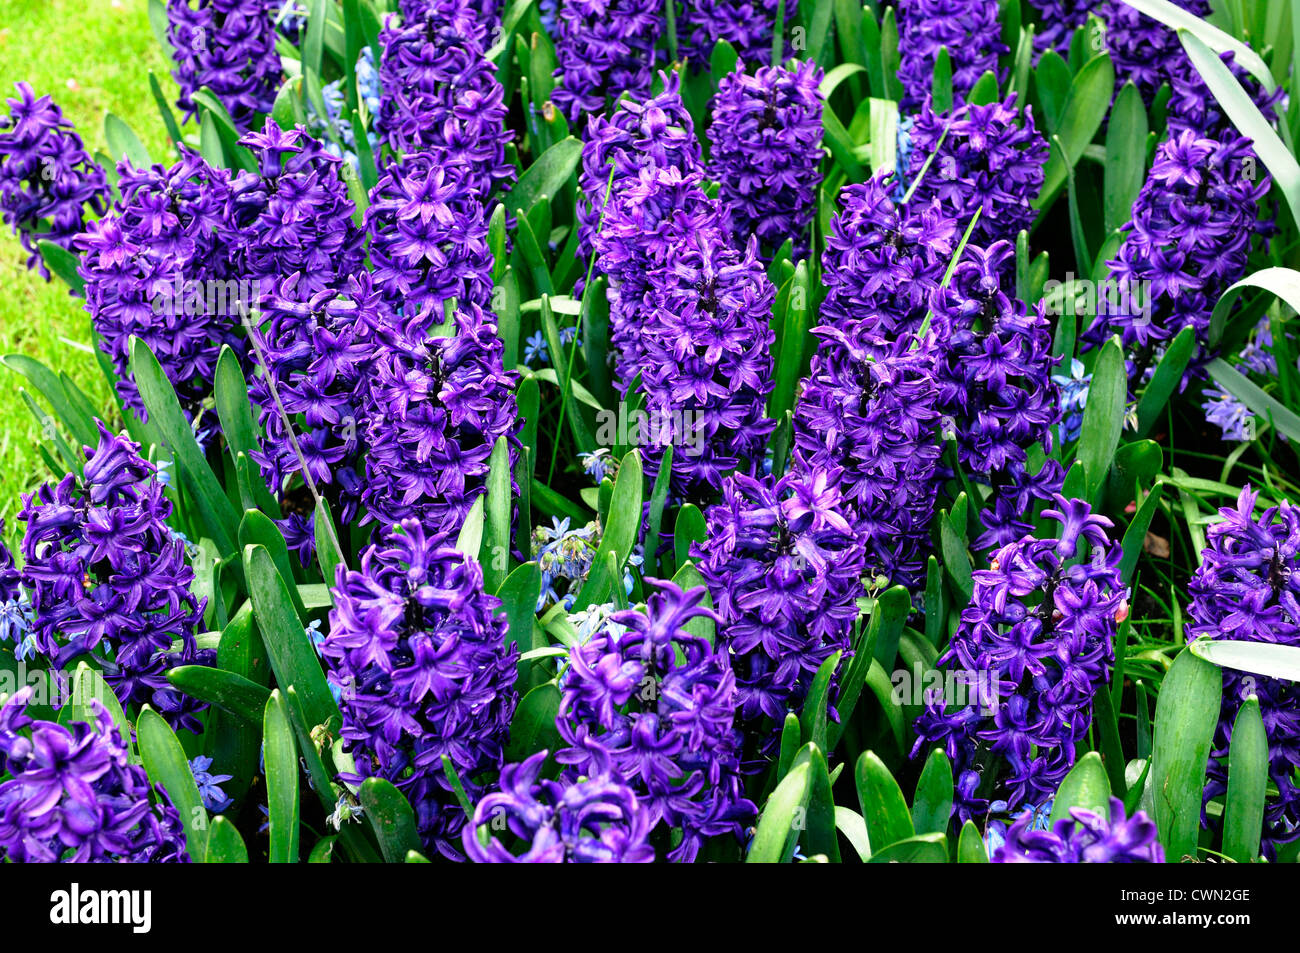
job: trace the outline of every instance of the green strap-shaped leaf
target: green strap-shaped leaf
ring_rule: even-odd
[[[204,857],[209,819],[181,743],[161,716],[148,707],[142,710],[137,723],[137,738],[144,768],[151,783],[162,787],[178,813],[186,831],[187,850],[192,859]]]
[[[1190,645],[1193,654],[1218,666],[1289,681],[1300,682],[1300,646],[1240,640],[1200,638]]]
[[[825,754],[815,743],[804,746],[795,758],[795,766],[806,761],[810,766],[810,790],[804,829],[800,839],[806,855],[824,855],[832,864],[841,862],[836,831],[836,812],[832,790],[832,783]]]
[[[255,544],[244,551],[245,569],[256,619],[278,686],[295,686],[302,699],[305,716],[313,728],[341,716],[332,696],[313,646],[295,609],[287,587],[265,547]]]
[[[1217,347],[1222,337],[1229,316],[1237,300],[1246,289],[1255,288],[1268,292],[1281,299],[1294,309],[1300,312],[1300,272],[1289,268],[1271,267],[1258,270],[1227,288],[1216,303],[1212,312],[1208,335],[1210,347]]]
[[[1056,822],[1070,817],[1070,809],[1077,808],[1090,811],[1104,818],[1109,818],[1109,802],[1111,788],[1105,768],[1097,752],[1087,752],[1073,767],[1062,782],[1054,799],[1048,827],[1054,826]]]
[[[217,816],[213,820],[208,833],[205,852],[202,859],[202,863],[248,863],[248,851],[241,836],[235,825],[222,816]]]
[[[746,858],[746,863],[787,863],[792,858],[805,818],[812,787],[811,780],[812,766],[809,760],[794,766],[778,785],[766,802],[760,815],[755,834]]]
[[[927,758],[918,782],[911,813],[913,827],[916,833],[921,834],[946,832],[952,811],[954,784],[951,764],[943,750],[935,747]]]
[[[373,776],[361,783],[360,800],[364,810],[364,815],[374,832],[386,863],[405,863],[409,851],[418,851],[421,846],[416,825],[414,812],[406,798],[390,781]]]
[[[308,862],[313,864],[320,863],[329,864],[332,860],[335,846],[338,840],[337,835],[321,837],[313,847],[308,858]]]
[[[868,750],[860,756],[855,769],[855,779],[861,812],[867,826],[873,856],[895,843],[912,837],[915,832],[912,819],[902,792],[890,771],[875,753]]]
[[[823,662],[815,674],[804,703],[800,717],[802,740],[804,744],[812,744],[822,750],[826,750],[829,697],[831,683],[842,656],[842,651],[836,651]]]
[[[289,583],[293,581],[293,572],[287,545],[279,528],[268,516],[256,509],[249,509],[245,513],[238,530],[238,539],[240,546],[245,548],[256,545],[265,547],[272,559],[282,579]],[[308,616],[296,586],[288,585],[286,589],[300,618],[306,623]]]
[[[1127,395],[1128,382],[1123,352],[1117,340],[1112,338],[1104,345],[1095,365],[1087,403],[1085,407],[1076,457],[1084,466],[1088,481],[1087,498],[1094,502],[1109,470],[1122,432]]]
[[[507,750],[507,761],[520,761],[539,750],[545,749],[555,751],[559,741],[559,737],[555,724],[561,698],[559,689],[553,680],[531,689],[520,701],[511,724],[510,741]]]
[[[170,684],[187,695],[216,706],[252,725],[261,724],[270,692],[266,687],[259,685],[236,673],[206,666],[188,665],[171,669],[166,676]]]
[[[153,422],[172,453],[181,479],[197,504],[204,527],[224,557],[238,552],[234,535],[240,519],[213,473],[195,439],[192,428],[182,412],[174,390],[153,353],[144,342],[137,338],[131,338],[131,369],[141,398]]]
[[[1155,821],[1169,862],[1179,862],[1182,858],[1195,855],[1200,824],[1202,797],[1211,745],[1220,710],[1222,687],[1221,671],[1185,648],[1175,659],[1164,678],[1157,700],[1151,770]]]
[[[505,202],[510,213],[517,216],[525,215],[540,198],[557,196],[576,169],[581,158],[582,144],[577,138],[569,137],[550,147],[531,165],[523,173],[506,197]]]
[[[630,451],[622,460],[614,489],[607,523],[588,578],[580,590],[572,611],[579,611],[606,601],[614,587],[622,584],[621,578],[611,578],[606,559],[611,552],[617,555],[616,562],[620,573],[636,542],[642,520],[643,476],[639,451]]]
[[[1169,345],[1159,362],[1137,405],[1137,437],[1145,437],[1160,417],[1169,399],[1177,390],[1182,381],[1185,370],[1197,348],[1195,329],[1189,326],[1183,328]]]
[[[957,858],[958,863],[988,863],[989,860],[981,834],[973,821],[967,820],[963,825],[959,836]]]
[[[1132,207],[1145,180],[1146,144],[1148,125],[1147,113],[1140,94],[1130,80],[1120,90],[1111,109],[1106,139],[1106,150],[1104,172],[1104,226],[1108,233],[1128,222],[1132,216]]]
[[[1221,358],[1215,358],[1205,368],[1213,380],[1255,414],[1265,419],[1271,418],[1277,429],[1291,440],[1300,441],[1300,415],[1282,404],[1261,389],[1239,371]]]
[[[483,571],[485,588],[490,592],[494,591],[505,581],[509,567],[513,504],[512,480],[508,439],[503,435],[497,441],[491,454],[489,471],[486,483],[485,528],[479,559]]]
[[[1044,208],[1066,183],[1068,169],[1076,165],[1086,151],[1109,109],[1114,87],[1114,68],[1108,55],[1103,52],[1089,60],[1073,78],[1061,110],[1060,122],[1054,130],[1049,122],[1049,133],[1059,137],[1064,148],[1064,156],[1053,150],[1046,167],[1043,188],[1031,204],[1038,209]]]
[[[933,833],[914,836],[893,844],[882,851],[874,852],[869,863],[948,863],[948,849],[946,835]]]
[[[271,692],[265,708],[263,733],[269,819],[269,845],[268,858],[271,863],[296,863],[298,859],[299,841],[299,766],[295,741],[285,702],[279,690]]]
[[[1233,724],[1229,754],[1228,779],[1224,815],[1223,852],[1236,861],[1246,863],[1258,859],[1263,825],[1269,765],[1269,747],[1257,697],[1252,695],[1244,703]]]

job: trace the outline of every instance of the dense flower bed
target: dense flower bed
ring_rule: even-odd
[[[966,0],[877,3],[594,0],[275,2],[271,0],[172,0],[160,6],[179,96],[159,105],[172,150],[153,159],[118,119],[94,155],[51,98],[20,82],[0,123],[0,212],[43,277],[67,282],[118,400],[104,408],[33,356],[15,361],[42,425],[47,479],[22,494],[0,555],[0,860],[27,862],[248,860],[514,862],[919,861],[1073,863],[1294,860],[1300,847],[1300,513],[1295,182],[1287,50],[1268,15],[1210,16],[1207,4]]]

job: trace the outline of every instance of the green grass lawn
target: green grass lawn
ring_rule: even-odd
[[[104,114],[114,112],[132,127],[157,161],[169,156],[166,134],[149,89],[148,72],[155,71],[167,96],[175,98],[175,85],[169,75],[170,66],[150,29],[146,0],[0,0],[0,89],[8,100],[17,81],[29,81],[38,95],[50,94],[84,139],[90,152],[107,152],[103,131]],[[25,266],[26,252],[7,228],[0,242],[0,278],[7,293],[0,295],[0,353],[26,353],[71,376],[106,414],[112,405],[109,389],[91,352],[89,317],[58,279],[48,284]],[[6,537],[11,541],[21,533],[14,517],[22,505],[18,495],[37,485],[47,475],[36,446],[40,428],[21,398],[22,376],[0,367],[0,516],[6,520]]]

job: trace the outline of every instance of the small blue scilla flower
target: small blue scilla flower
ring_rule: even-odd
[[[543,367],[551,362],[547,342],[543,332],[539,331],[526,338],[524,358],[525,363],[531,366],[536,359]],[[566,345],[573,341],[577,331],[577,327],[566,327],[559,330],[559,338],[562,345]]]
[[[228,775],[214,775],[210,773],[212,759],[204,756],[197,756],[189,761],[191,772],[205,807],[214,814],[220,813],[225,810],[233,803],[233,799],[226,796],[218,785],[233,778]]]
[[[342,826],[350,821],[360,822],[364,814],[364,807],[346,790],[340,794],[334,810],[327,818],[327,823],[336,830],[341,830]]]
[[[35,621],[35,616],[26,592],[0,603],[0,643],[11,642],[16,646],[13,651],[16,659],[21,661],[31,658],[36,652],[36,640],[31,631]]]
[[[1052,380],[1060,389],[1061,420],[1059,426],[1062,443],[1067,443],[1078,438],[1080,433],[1084,408],[1087,402],[1092,375],[1084,373],[1084,365],[1077,359],[1072,359],[1068,376],[1061,374],[1052,374]]]
[[[538,605],[539,612],[548,606],[562,602],[567,606],[572,605],[590,569],[598,543],[595,524],[590,523],[581,528],[570,530],[568,517],[562,520],[552,517],[552,527],[536,527],[534,531],[534,550],[542,575],[542,591]]]
[[[1006,832],[1011,822],[1025,815],[1031,815],[1027,830],[1038,831],[1045,831],[1049,829],[1049,824],[1054,798],[1049,798],[1037,805],[1027,804],[1015,812],[1011,812],[1006,801],[1000,800],[991,802],[989,806],[991,815],[1003,815],[990,818],[986,828],[984,842],[987,854],[991,856],[1006,844]]]
[[[607,475],[613,478],[617,471],[617,461],[612,457],[611,452],[608,448],[599,448],[590,453],[580,453],[579,458],[582,463],[584,470],[598,486]]]

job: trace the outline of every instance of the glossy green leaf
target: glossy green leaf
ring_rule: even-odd
[[[299,847],[299,765],[296,745],[284,698],[278,689],[271,692],[265,708],[263,730],[268,805],[269,833],[268,861],[272,863],[297,863]]]
[[[1043,186],[1032,206],[1042,209],[1067,181],[1067,169],[1077,165],[1108,112],[1114,87],[1114,68],[1108,55],[1102,53],[1089,60],[1073,79],[1061,110],[1061,117],[1056,129],[1052,129],[1049,122],[1049,132],[1059,137],[1065,149],[1064,158],[1054,149],[1048,161]]]
[[[510,450],[507,438],[503,435],[497,441],[492,451],[486,487],[485,527],[479,559],[483,571],[485,588],[490,592],[495,590],[504,582],[509,568],[513,507],[512,475],[510,469]]]
[[[261,725],[270,693],[266,687],[251,681],[239,674],[208,666],[194,665],[184,665],[170,670],[167,675],[168,682],[178,690],[192,697],[216,706],[250,724]]]
[[[614,586],[621,583],[621,579],[611,578],[606,559],[611,552],[617,554],[616,564],[621,571],[637,540],[642,521],[643,477],[639,451],[634,450],[625,456],[620,464],[609,516],[587,580],[580,590],[572,611],[580,611],[592,605],[606,602]]]
[[[578,139],[571,137],[554,144],[523,172],[504,200],[510,213],[517,216],[525,215],[542,197],[555,197],[574,173],[581,158],[582,144]]]
[[[1095,503],[1097,494],[1110,468],[1123,428],[1128,382],[1123,352],[1118,342],[1111,338],[1103,347],[1095,365],[1077,449],[1077,459],[1084,464],[1088,479],[1087,498]]]
[[[1188,326],[1181,330],[1167,348],[1137,403],[1137,436],[1145,437],[1160,418],[1169,400],[1181,384],[1187,366],[1197,349],[1196,335],[1194,327]]]
[[[948,863],[948,850],[946,834],[930,833],[915,836],[892,844],[883,851],[874,852],[869,863]]]
[[[152,162],[149,152],[129,125],[122,119],[110,112],[105,116],[104,129],[105,140],[112,155],[117,160],[126,159],[137,169],[148,169]]]
[[[1082,756],[1062,781],[1054,800],[1048,826],[1070,817],[1070,809],[1075,808],[1087,810],[1106,818],[1110,816],[1109,801],[1111,794],[1110,782],[1101,758],[1097,752],[1091,751]]]
[[[812,765],[808,760],[794,766],[780,782],[763,806],[746,859],[746,863],[786,863],[790,861],[798,842],[798,836],[803,826],[812,789]]]
[[[836,814],[831,779],[825,754],[817,744],[804,745],[795,759],[796,769],[803,760],[810,764],[809,783],[809,794],[804,829],[800,838],[805,855],[825,855],[830,863],[840,863],[840,855],[836,830]]]
[[[954,784],[951,764],[943,750],[936,748],[929,753],[919,779],[911,812],[913,828],[917,834],[946,832],[952,811]]]
[[[1283,300],[1294,310],[1300,311],[1300,272],[1290,268],[1272,267],[1258,270],[1227,288],[1216,303],[1212,312],[1208,336],[1210,347],[1217,347],[1222,337],[1229,316],[1237,300],[1246,289],[1255,288],[1266,291]]]
[[[359,796],[364,812],[364,817],[374,832],[386,863],[404,863],[409,851],[419,851],[420,843],[414,812],[406,798],[390,781],[372,776],[362,783]]]
[[[915,833],[912,819],[902,792],[892,774],[882,761],[870,750],[859,757],[855,770],[855,781],[862,815],[866,823],[873,855],[896,843],[912,837]]]
[[[206,841],[205,852],[202,858],[202,863],[248,863],[248,851],[236,826],[223,816],[216,816],[212,821]]]
[[[560,691],[553,680],[530,690],[520,701],[511,724],[510,737],[506,752],[508,761],[521,761],[537,751],[544,749],[554,752],[560,740],[555,724],[560,702]]]
[[[1190,650],[1198,657],[1221,667],[1294,682],[1300,682],[1300,646],[1252,641],[1201,638],[1190,644]]]
[[[146,707],[141,712],[136,724],[137,739],[144,768],[151,783],[162,787],[178,813],[186,832],[187,850],[192,858],[205,856],[205,846],[209,824],[209,818],[195,783],[187,758],[180,742],[162,717],[152,709]]]
[[[1223,852],[1234,860],[1244,863],[1253,861],[1259,857],[1269,770],[1269,747],[1257,697],[1253,695],[1246,700],[1233,723],[1229,753],[1228,781],[1224,807],[1223,834]]]
[[[958,840],[957,863],[988,863],[989,860],[982,836],[973,821],[968,819],[962,826]]]
[[[1146,143],[1148,127],[1147,113],[1140,93],[1130,80],[1120,90],[1111,109],[1106,137],[1106,150],[1104,172],[1104,228],[1109,232],[1120,227],[1132,218],[1132,207],[1146,178]]]
[[[1210,750],[1221,704],[1222,678],[1219,668],[1184,648],[1177,656],[1165,676],[1157,699],[1151,773],[1154,814],[1161,843],[1170,862],[1180,862],[1184,857],[1195,856],[1200,824],[1202,798]]]
[[[47,239],[37,238],[37,248],[49,271],[67,285],[75,296],[84,298],[84,281],[77,272],[78,260],[77,256]]]
[[[824,661],[815,674],[806,696],[800,717],[802,736],[804,744],[812,743],[822,750],[827,750],[827,730],[829,697],[831,682],[838,668],[842,652],[836,651]]]

